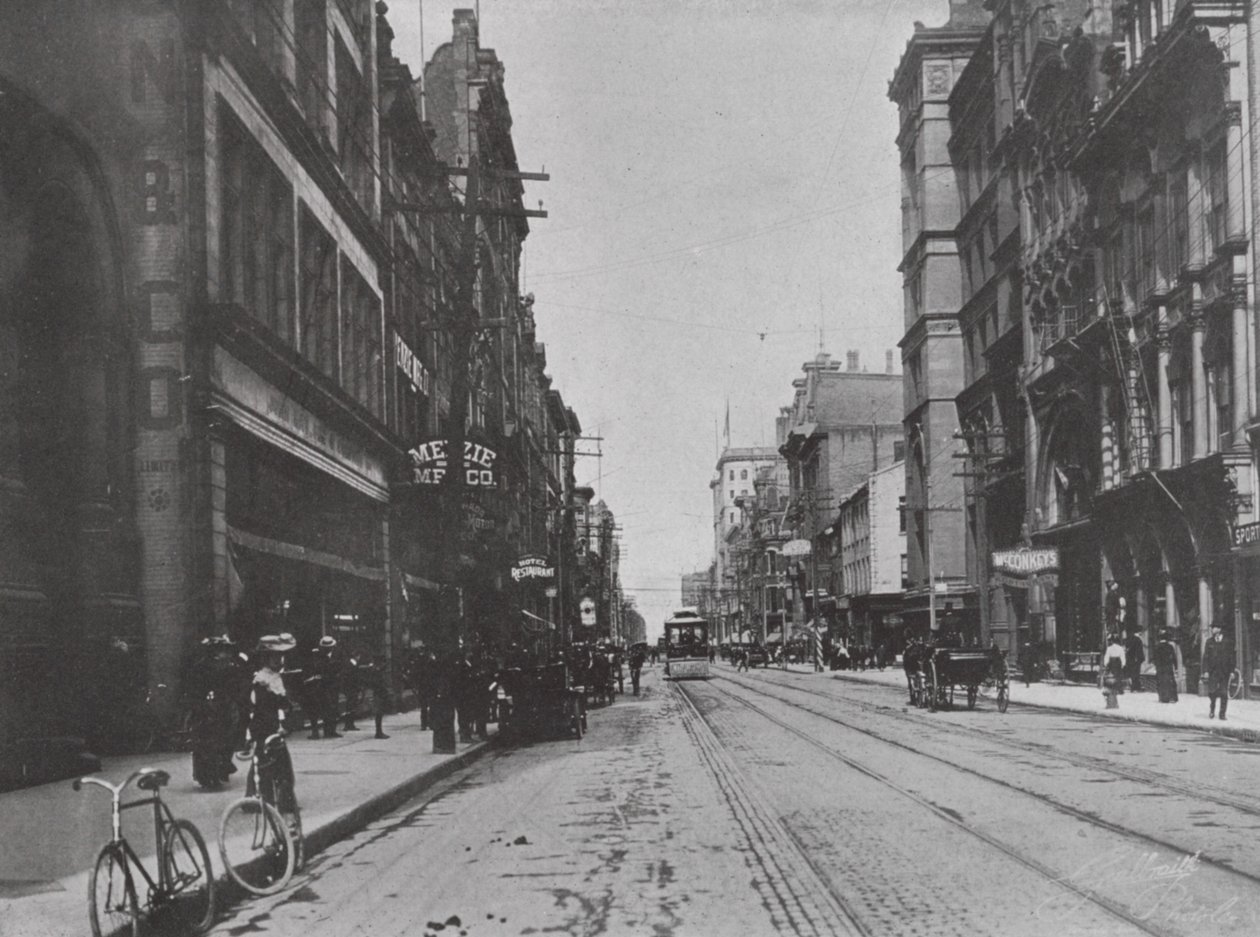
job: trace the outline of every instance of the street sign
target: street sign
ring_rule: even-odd
[[[796,556],[804,556],[809,555],[812,551],[812,546],[810,540],[800,539],[796,539],[785,542],[780,550],[781,555],[789,557]]]

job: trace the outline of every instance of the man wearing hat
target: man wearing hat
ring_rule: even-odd
[[[1221,625],[1213,621],[1211,627],[1211,635],[1203,650],[1201,666],[1202,676],[1206,683],[1210,702],[1209,718],[1215,717],[1218,697],[1220,702],[1220,719],[1225,721],[1227,705],[1229,699],[1228,686],[1230,677],[1234,668],[1234,652],[1232,643],[1225,639]]]
[[[313,652],[310,677],[306,678],[316,710],[312,715],[312,739],[320,738],[316,720],[322,722],[325,739],[341,738],[336,730],[340,695],[340,661],[337,655],[337,641],[332,635],[324,635]]]

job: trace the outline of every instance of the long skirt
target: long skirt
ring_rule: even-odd
[[[1157,688],[1159,703],[1177,702],[1179,698],[1175,670],[1170,669],[1166,670],[1157,670]]]

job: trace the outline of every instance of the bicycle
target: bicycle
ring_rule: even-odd
[[[209,929],[214,917],[215,890],[209,854],[201,833],[190,820],[176,819],[161,798],[160,789],[170,781],[168,772],[142,767],[117,786],[90,776],[73,781],[74,790],[81,791],[85,784],[100,786],[111,793],[112,837],[99,853],[88,881],[89,920],[94,937],[111,937],[129,932],[134,937],[140,934],[141,918],[169,918],[177,934],[199,934]],[[153,804],[157,870],[156,881],[122,833],[121,811]],[[138,789],[151,792],[153,796],[122,804],[122,791],[134,781]],[[140,894],[141,878],[146,889],[142,901]]]
[[[237,760],[251,762],[246,791],[252,791],[229,805],[221,820],[219,835],[219,849],[224,866],[232,880],[250,893],[261,896],[273,894],[284,888],[303,863],[303,841],[300,815],[290,780],[273,776],[285,745],[283,736],[278,733],[268,737],[262,745],[236,755]],[[291,810],[281,811],[281,805],[291,806]]]

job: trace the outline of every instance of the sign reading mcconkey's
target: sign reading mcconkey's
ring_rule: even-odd
[[[511,570],[512,579],[517,582],[524,580],[537,580],[550,581],[555,579],[555,568],[546,557],[537,555],[525,555],[520,557]]]
[[[414,481],[419,484],[438,485],[446,473],[448,465],[448,439],[436,439],[420,444],[409,452],[412,461]],[[497,485],[497,473],[495,467],[497,456],[496,451],[471,440],[464,440],[463,451],[464,483],[470,487],[490,488]]]
[[[1057,548],[1034,548],[1021,547],[1016,549],[995,551],[991,555],[993,571],[1011,576],[1022,577],[1057,572],[1059,565],[1059,553]]]

